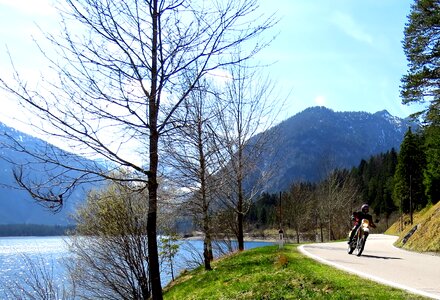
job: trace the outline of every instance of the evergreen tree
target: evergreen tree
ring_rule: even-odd
[[[408,22],[405,27],[403,45],[406,56],[409,62],[409,69],[407,75],[402,76],[402,87],[401,94],[403,104],[412,103],[424,103],[428,101],[429,105],[426,110],[421,112],[428,122],[440,122],[439,112],[440,110],[440,22],[440,1],[436,0],[415,0],[415,2],[411,7],[411,11]]]
[[[381,206],[381,211],[386,214],[387,219],[391,213],[397,209],[395,205],[392,197],[394,185],[394,174],[395,174],[398,161],[398,155],[393,147],[390,152],[387,152],[385,163],[385,168],[386,176],[382,178],[384,182],[383,199]]]
[[[248,213],[246,214],[245,219],[248,223],[255,225],[256,228],[265,228],[273,226],[276,226],[276,211],[279,204],[279,199],[277,194],[270,194],[265,192],[261,195],[259,199],[253,203],[250,208]]]
[[[403,140],[398,158],[398,162],[394,179],[394,191],[393,195],[394,203],[399,206],[401,211],[405,213],[411,212],[413,208],[423,208],[426,204],[426,198],[424,197],[423,176],[423,172],[425,165],[425,159],[422,147],[421,135],[413,134],[410,127]]]
[[[369,203],[375,214],[380,215],[384,215],[387,219],[391,213],[396,210],[392,197],[393,187],[393,179],[397,163],[397,154],[394,148],[387,152],[379,154],[371,157],[368,161],[362,160],[357,168],[353,168],[352,172],[356,177],[362,196],[362,202]]]
[[[425,139],[426,167],[424,171],[424,178],[423,182],[425,186],[425,193],[429,204],[433,204],[437,203],[440,199],[440,168],[439,170],[440,162],[440,126],[432,125],[425,129]]]

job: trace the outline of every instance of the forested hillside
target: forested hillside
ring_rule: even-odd
[[[296,182],[291,184],[289,188],[282,192],[273,194],[265,193],[251,205],[247,218],[250,231],[281,227],[294,233],[298,241],[305,240],[315,240],[317,235],[320,240],[344,238],[350,227],[350,216],[353,211],[360,209],[361,204],[366,203],[370,204],[370,211],[382,225],[380,230],[385,230],[392,223],[389,219],[393,212],[397,212],[399,208],[395,203],[393,198],[394,176],[398,161],[398,154],[392,149],[389,151],[373,156],[366,160],[362,160],[359,165],[349,170],[345,169],[334,169],[325,180],[316,183],[306,182]]]
[[[295,115],[269,130],[273,141],[262,156],[262,160],[258,162],[260,174],[273,174],[265,184],[265,191],[272,193],[287,189],[292,182],[303,181],[317,182],[323,180],[331,170],[336,169],[351,168],[358,165],[362,159],[367,160],[372,156],[394,149],[398,150],[403,139],[405,133],[410,126],[417,128],[417,124],[408,119],[403,119],[392,116],[386,111],[381,111],[374,114],[363,112],[337,112],[324,107],[311,107]]]
[[[406,132],[399,153],[393,148],[389,151],[372,156],[368,159],[362,159],[357,166],[350,169],[333,169],[324,180],[317,182],[293,182],[290,187],[279,193],[266,193],[251,205],[248,216],[249,228],[255,230],[281,227],[295,232],[299,241],[299,235],[306,233],[305,238],[312,233],[311,240],[315,239],[315,233],[321,240],[328,239],[343,238],[350,227],[350,216],[352,212],[359,209],[362,203],[370,204],[370,211],[379,222],[379,231],[385,230],[404,213],[405,219],[402,224],[413,224],[413,214],[439,202],[440,198],[438,172],[440,143],[438,143],[437,127],[430,125],[414,133],[410,127]]]

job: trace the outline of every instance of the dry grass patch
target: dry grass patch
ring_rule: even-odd
[[[405,215],[404,220],[405,224],[402,231],[400,231],[401,221],[397,220],[385,233],[399,235],[399,238],[396,243],[396,246],[409,250],[424,252],[431,252],[440,253],[440,202],[434,205],[414,214],[413,219],[413,225],[408,224],[409,222],[409,216]],[[418,226],[417,230],[414,233],[404,244],[403,241],[404,237],[416,226]]]

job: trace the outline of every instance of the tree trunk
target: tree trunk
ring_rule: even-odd
[[[300,235],[299,228],[297,227],[295,228],[296,230],[297,244],[301,243],[300,242]]]
[[[238,250],[243,252],[244,248],[244,242],[243,225],[244,221],[243,204],[243,197],[241,183],[240,181],[239,190],[238,200],[237,207],[237,224],[238,230],[237,234]]]
[[[157,153],[158,137],[157,133],[150,135],[150,171],[148,177],[149,205],[148,209],[147,230],[148,244],[149,266],[149,272],[151,284],[152,295],[152,299],[157,300],[162,300],[162,291],[160,275],[159,257],[158,253],[157,238],[157,191],[158,187],[157,178],[158,156]]]
[[[244,228],[243,230],[244,217],[243,206],[244,202],[243,189],[241,177],[241,173],[243,169],[241,165],[242,155],[242,151],[239,151],[240,177],[238,181],[238,193],[237,214],[237,225],[238,229],[237,236],[238,248],[239,252],[244,250]]]
[[[321,242],[322,244],[324,242],[323,233],[323,225],[324,224],[320,223],[320,228]]]
[[[204,243],[204,253],[203,251],[204,259],[204,264],[205,270],[212,270],[211,263],[212,259],[213,261],[212,252],[212,245],[210,236],[205,236]]]
[[[211,263],[213,259],[212,247],[210,222],[209,209],[209,201],[208,203],[206,172],[207,169],[205,155],[203,145],[204,145],[203,138],[203,131],[202,124],[203,122],[199,119],[197,131],[198,133],[198,145],[200,168],[201,197],[203,214],[203,230],[205,235],[204,242],[204,249],[203,253],[205,270],[212,270]]]
[[[239,251],[243,251],[244,249],[244,242],[243,225],[244,217],[243,212],[240,211],[237,216],[238,234],[237,232],[238,249]]]
[[[204,243],[204,252],[203,250],[204,262],[205,270],[212,270],[211,263],[212,259],[213,261],[212,242],[211,233],[209,220],[208,211],[207,207],[205,206],[204,210],[203,229],[205,234]]]
[[[157,67],[158,57],[158,1],[154,0],[151,5],[152,7],[152,41],[151,50],[152,54],[151,61],[151,93],[149,96],[149,111],[147,112],[149,120],[149,130],[150,134],[149,139],[149,158],[150,168],[148,174],[148,181],[149,201],[147,225],[148,248],[149,262],[149,271],[153,300],[163,300],[160,274],[160,270],[157,239],[157,195],[158,185],[157,180],[158,158],[158,149],[159,135],[157,127],[158,115],[158,106],[156,103],[157,95],[158,73]]]
[[[332,227],[331,229],[332,223],[332,219],[330,215],[328,217],[328,240],[331,241],[332,239]]]

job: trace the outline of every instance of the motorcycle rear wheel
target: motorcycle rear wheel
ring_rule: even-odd
[[[348,248],[347,250],[348,254],[352,254],[356,247],[356,243],[355,245],[354,241],[352,241],[348,244]]]

